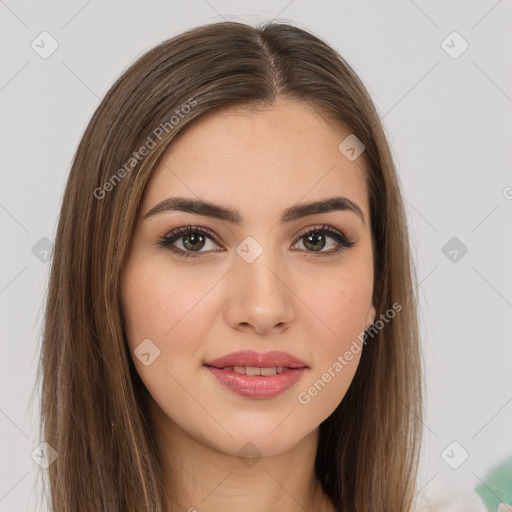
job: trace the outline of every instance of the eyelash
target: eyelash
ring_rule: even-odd
[[[171,245],[177,240],[188,234],[203,234],[219,245],[219,243],[211,230],[205,227],[188,225],[177,229],[162,238],[158,242],[159,245],[165,247],[173,253],[181,257],[200,257],[202,252],[184,251]],[[337,254],[347,248],[353,247],[356,242],[347,238],[344,234],[325,225],[320,227],[311,228],[299,235],[294,245],[303,238],[313,233],[320,234],[325,234],[337,241],[339,245],[334,250],[328,251],[305,251],[312,254],[327,255]]]

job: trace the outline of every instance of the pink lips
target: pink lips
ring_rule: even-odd
[[[248,366],[264,368],[281,366],[291,368],[300,368],[307,367],[304,362],[287,353],[279,351],[272,351],[265,353],[260,353],[248,350],[231,353],[214,360],[205,362],[205,365],[219,368],[223,368],[233,366]]]
[[[268,398],[276,396],[289,388],[299,381],[303,374],[308,368],[306,364],[292,355],[278,351],[273,351],[265,353],[258,353],[254,351],[240,351],[228,354],[220,358],[203,363],[206,367],[216,378],[222,384],[239,395],[255,398]],[[274,375],[245,375],[234,371],[233,366],[267,368],[282,367],[282,372]]]

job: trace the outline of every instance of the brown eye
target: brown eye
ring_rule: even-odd
[[[193,233],[185,235],[179,237],[183,239],[182,243],[187,250],[195,251],[199,250],[203,248],[205,244],[206,238],[203,234],[197,233]]]
[[[210,241],[217,245],[216,241],[207,228],[188,226],[174,231],[160,240],[159,245],[166,247],[172,252],[181,256],[188,257],[196,257],[200,256],[202,252],[209,252],[207,251],[202,251],[208,241]],[[179,241],[183,248],[176,247],[174,243]]]
[[[187,257],[199,257],[202,253],[219,250],[214,248],[219,246],[212,232],[208,228],[189,226],[179,228],[162,238],[158,243],[162,246],[167,248],[172,252],[180,256]],[[293,247],[297,246],[301,241],[305,252],[326,255],[338,253],[344,249],[349,248],[354,246],[356,242],[346,238],[344,234],[327,226],[310,229],[299,236]],[[209,241],[213,243],[214,247],[204,250]],[[182,248],[174,244],[177,242],[181,243]],[[324,250],[329,245],[328,250]]]
[[[299,240],[303,240],[301,241],[307,252],[313,252],[329,254],[338,252],[346,248],[354,247],[355,241],[350,240],[342,233],[325,226],[320,227],[322,228],[317,228],[311,229],[300,235]],[[328,244],[327,240],[325,240],[330,238],[336,242],[329,250],[323,250]]]

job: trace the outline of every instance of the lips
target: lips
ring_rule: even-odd
[[[217,380],[221,384],[233,392],[244,397],[256,399],[269,399],[275,397],[297,384],[308,368],[304,362],[288,353],[277,351],[262,353],[248,350],[231,353],[217,359],[205,362],[204,366]]]
[[[227,368],[231,370],[240,371],[244,367],[247,374],[261,374],[259,373],[251,373],[257,371],[254,369],[275,368],[278,373],[284,369],[291,369],[308,368],[304,362],[288,353],[277,351],[272,351],[265,353],[260,353],[250,350],[245,350],[231,353],[214,360],[208,361],[203,364],[206,366],[222,369]],[[264,371],[260,373],[263,375],[268,372]]]

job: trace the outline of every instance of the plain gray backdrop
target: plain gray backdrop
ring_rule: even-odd
[[[197,0],[185,1],[102,1],[28,2],[0,0],[1,76],[0,80],[1,146],[0,224],[2,243],[0,274],[1,346],[0,377],[0,511],[40,510],[36,498],[36,474],[39,467],[31,454],[37,449],[38,395],[33,390],[40,345],[40,330],[51,250],[64,186],[78,142],[100,100],[122,71],[149,48],[189,28],[225,19],[255,24],[274,18],[303,27],[327,41],[346,59],[364,81],[382,117],[395,158],[406,203],[419,284],[422,344],[427,376],[427,395],[424,444],[418,488],[426,500],[473,488],[485,481],[488,470],[512,455],[512,347],[510,329],[512,314],[512,149],[512,0],[484,1],[258,1]]]

